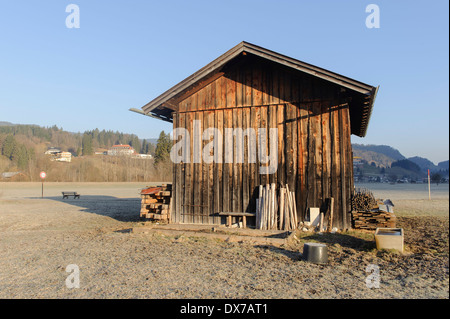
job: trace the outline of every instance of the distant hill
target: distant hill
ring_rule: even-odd
[[[400,160],[393,163],[392,163],[391,167],[393,168],[396,167],[400,167],[409,171],[412,171],[418,173],[423,170],[419,165],[412,161],[408,159],[403,159],[405,160]]]
[[[158,138],[148,138],[145,140],[149,143],[153,143],[151,144],[157,145]]]
[[[368,151],[382,154],[395,160],[401,160],[406,158],[396,149],[390,146],[386,145],[370,145],[356,144],[352,144],[353,150]]]
[[[0,121],[0,126],[11,126],[15,125],[15,124],[8,122],[4,121]]]
[[[439,170],[438,166],[437,166],[429,160],[428,159],[416,156],[415,157],[411,157],[407,159],[413,162],[419,166],[421,170],[425,172],[429,169],[431,171],[435,171]]]
[[[449,170],[449,160],[448,160],[446,161],[445,161],[438,163],[438,166],[439,170]]]
[[[358,157],[370,164],[374,162],[376,166],[381,167],[390,167],[392,163],[405,158],[398,150],[390,146],[384,145],[372,145],[352,144],[353,152],[354,157]]]
[[[401,167],[404,169],[406,164],[405,160],[412,162],[420,168],[420,174],[426,173],[428,169],[432,172],[444,171],[448,172],[449,166],[449,161],[444,161],[436,165],[432,162],[429,159],[417,156],[407,158],[401,154],[398,150],[390,146],[384,145],[372,145],[352,144],[354,158],[359,157],[364,162],[380,167],[389,168],[393,164],[397,167]],[[410,170],[415,171],[409,163],[408,166]]]

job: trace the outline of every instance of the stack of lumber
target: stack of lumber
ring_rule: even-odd
[[[256,228],[262,230],[277,229],[277,205],[276,186],[273,182],[271,185],[267,184],[266,186],[260,185],[259,188],[259,196],[256,200]]]
[[[356,229],[363,229],[374,230],[377,228],[395,228],[396,220],[396,216],[392,213],[387,212],[379,210],[375,210],[371,211],[352,212],[352,218],[354,225],[352,226]]]
[[[264,230],[291,230],[296,229],[298,224],[297,217],[297,213],[294,192],[290,192],[288,184],[285,188],[280,188],[277,197],[276,183],[259,186],[259,196],[256,200],[256,228]]]
[[[371,192],[365,189],[357,189],[352,196],[352,221],[354,229],[363,229],[374,230],[377,228],[394,228],[396,223],[396,216],[392,213],[384,209],[380,209],[380,207],[387,208],[386,204],[380,200],[376,200]]]
[[[294,230],[297,228],[298,224],[297,210],[296,208],[295,193],[290,191],[289,192],[289,187],[287,183],[285,188],[280,188],[280,195],[279,224],[280,230]]]
[[[167,223],[170,219],[172,184],[163,184],[163,185],[154,187],[149,187],[141,190],[141,206],[140,217],[144,219],[167,221]]]

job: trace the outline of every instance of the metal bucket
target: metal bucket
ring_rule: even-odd
[[[326,264],[328,261],[328,256],[327,247],[325,244],[315,243],[306,243],[305,242],[302,256],[304,260],[311,263],[322,264]]]

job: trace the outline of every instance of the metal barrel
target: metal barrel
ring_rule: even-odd
[[[326,264],[328,261],[328,256],[327,247],[325,244],[315,243],[305,243],[304,245],[303,252],[302,256],[304,260],[311,263],[322,264]]]

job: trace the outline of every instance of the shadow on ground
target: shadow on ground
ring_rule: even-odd
[[[257,245],[253,247],[264,249],[268,249],[272,251],[286,256],[295,261],[302,260],[303,258],[302,254],[303,244],[310,242],[321,243],[325,244],[329,247],[333,246],[337,249],[352,254],[358,252],[367,252],[373,250],[376,246],[374,239],[368,239],[360,238],[351,234],[334,233],[336,234],[327,233],[321,234],[321,235],[315,233],[304,236],[300,236],[300,241],[294,246],[298,246],[298,250],[292,250],[293,245],[287,248],[277,247],[270,245]]]
[[[375,241],[372,239],[369,240],[357,237],[353,235],[340,233],[330,234],[332,233],[326,233],[322,234],[313,234],[302,237],[301,240],[304,242],[312,241],[310,242],[317,242],[329,245],[339,244],[341,247],[353,249],[357,251],[370,251],[376,247]]]
[[[254,245],[255,248],[266,249],[276,253],[282,254],[290,258],[291,260],[296,261],[300,260],[302,259],[302,255],[300,251],[296,251],[288,249],[278,247],[271,245]]]
[[[96,214],[103,216],[107,216],[122,222],[134,222],[140,220],[140,214],[141,202],[140,198],[118,198],[113,196],[91,195],[81,195],[80,199],[75,199],[71,198],[67,199],[63,199],[62,196],[44,197],[44,199],[58,201],[56,202],[61,202],[81,208],[81,211]],[[40,199],[40,197],[34,197],[30,199]]]

